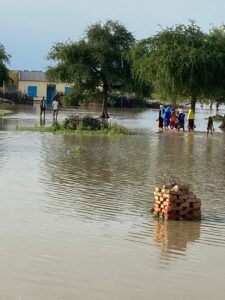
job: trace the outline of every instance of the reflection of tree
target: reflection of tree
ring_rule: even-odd
[[[179,179],[181,181],[187,182],[191,184],[193,176],[195,171],[194,168],[196,165],[196,158],[194,154],[195,146],[195,142],[198,143],[193,139],[195,138],[193,135],[181,132],[169,131],[159,135],[158,140],[158,145],[156,163],[156,167],[158,171],[156,175],[157,179],[157,184],[165,184],[168,182],[161,182],[166,179],[161,177],[163,173],[166,176],[170,174],[172,176]]]
[[[186,143],[183,132],[179,133],[173,131],[169,131],[159,135],[158,141],[157,152],[156,167],[158,170],[156,176],[159,177],[158,184],[165,184],[168,182],[159,182],[162,180],[161,175],[165,173],[165,171],[169,171],[170,174],[176,177],[176,174],[183,175],[182,173],[186,170],[182,167],[186,162],[184,159],[184,154]]]
[[[128,211],[134,213],[147,211],[149,203],[149,172],[153,170],[150,166],[151,158],[150,160],[151,152],[149,149],[149,140],[142,136],[122,137],[123,138],[94,136],[60,136],[56,135],[54,138],[50,137],[46,143],[45,167],[49,178],[45,178],[44,182],[47,192],[51,193],[51,197],[55,197],[53,205],[62,206],[65,211],[68,208],[72,213],[81,212],[89,217],[113,218]]]
[[[178,251],[183,252],[186,250],[188,243],[193,242],[199,239],[200,235],[200,230],[201,222],[197,222],[166,221],[162,223],[157,220],[154,223],[154,239],[162,248],[163,257],[167,257],[168,258],[173,255],[173,251]]]

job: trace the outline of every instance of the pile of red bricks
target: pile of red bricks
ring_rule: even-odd
[[[162,218],[166,220],[195,220],[201,218],[201,200],[194,194],[190,191],[188,185],[182,185],[174,184],[170,186],[163,185],[165,186],[161,187],[156,187],[154,191],[155,201],[153,214],[157,217]]]

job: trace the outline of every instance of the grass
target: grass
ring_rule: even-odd
[[[4,109],[0,109],[0,116],[2,116],[12,113],[12,111]]]
[[[42,132],[50,132],[59,134],[70,135],[92,135],[103,136],[124,135],[132,135],[136,133],[130,131],[126,128],[117,124],[112,124],[109,128],[97,129],[91,129],[83,127],[79,127],[75,130],[71,130],[62,128],[60,128],[60,125],[53,124],[52,126],[48,127],[43,127],[35,125],[36,126],[18,126],[15,128],[19,131],[23,131]]]

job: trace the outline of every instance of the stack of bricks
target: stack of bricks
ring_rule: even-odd
[[[162,218],[166,220],[195,220],[201,218],[201,200],[194,194],[190,191],[188,185],[182,185],[175,184],[171,185],[165,185],[161,188],[157,186],[154,191],[155,201],[154,208],[153,212],[154,216]]]

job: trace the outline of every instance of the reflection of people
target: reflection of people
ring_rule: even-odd
[[[211,134],[212,136],[212,131],[214,130],[213,121],[212,117],[210,115],[208,118],[207,131],[207,135],[208,135],[210,131]]]
[[[56,99],[54,99],[52,103],[53,111],[53,120],[57,120],[58,113],[59,107],[59,101]]]
[[[194,126],[195,115],[193,109],[191,109],[193,108],[189,109],[187,117],[188,123],[188,128],[189,132],[192,131],[194,131],[195,125]]]
[[[43,112],[44,114],[44,118],[45,116],[46,106],[45,101],[45,97],[43,96],[40,102],[40,115],[41,117]]]
[[[40,118],[40,126],[45,126],[45,118],[41,119],[43,118]]]

